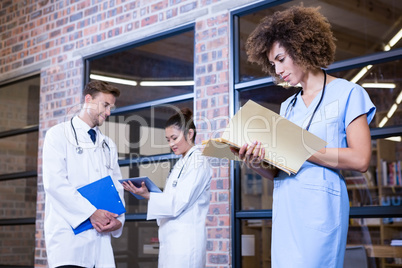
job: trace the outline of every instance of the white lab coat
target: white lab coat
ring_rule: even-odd
[[[75,265],[86,267],[106,268],[115,267],[113,251],[111,245],[111,236],[120,237],[123,227],[111,233],[99,233],[93,228],[76,235],[72,232],[72,227],[76,227],[91,216],[97,209],[75,189],[110,175],[113,181],[124,204],[124,189],[118,181],[122,178],[117,161],[116,145],[96,128],[97,135],[96,144],[93,144],[87,132],[90,127],[76,115],[73,120],[79,144],[83,149],[83,154],[76,153],[77,146],[70,120],[50,128],[46,134],[43,150],[43,184],[45,192],[45,218],[44,227],[47,255],[49,267],[64,265]],[[110,156],[111,169],[106,167],[108,149],[102,147],[103,141],[107,142],[110,148]],[[124,224],[125,217],[123,213],[117,219]]]
[[[167,180],[165,188],[163,193],[151,193],[148,203],[147,220],[156,219],[159,226],[159,243],[160,241],[158,267],[161,268],[201,268],[205,267],[206,259],[206,216],[209,208],[210,196],[210,185],[212,173],[209,163],[206,157],[202,156],[200,151],[193,146],[185,157],[180,158],[173,168]],[[177,180],[176,188],[172,185],[175,180]]]

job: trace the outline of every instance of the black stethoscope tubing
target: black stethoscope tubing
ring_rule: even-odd
[[[311,117],[310,118],[309,122],[306,127],[306,130],[309,130],[309,128],[312,122],[312,120],[321,103],[323,99],[324,94],[326,85],[326,81],[327,75],[325,70],[323,68],[322,70],[324,74],[324,81],[321,95],[320,99],[313,112]],[[296,103],[298,94],[303,91],[300,89],[289,103],[286,109],[285,116],[286,117],[288,113],[289,107],[291,107],[291,112],[294,107]]]

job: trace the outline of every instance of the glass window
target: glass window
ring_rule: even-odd
[[[183,108],[188,108],[193,111],[193,99],[174,103],[168,103],[137,110],[119,115],[111,115],[105,123],[105,124],[101,126],[101,131],[112,139],[117,144],[120,159],[136,158],[169,153],[171,152],[170,148],[166,141],[165,134],[165,124],[169,117]]]
[[[243,164],[240,170],[241,174],[240,178],[241,182],[241,210],[253,210],[268,209],[272,209],[273,185],[272,181],[262,177],[258,174]]]
[[[248,63],[244,46],[249,35],[253,31],[260,21],[264,17],[294,5],[298,5],[302,2],[307,6],[321,7],[320,12],[328,19],[331,24],[334,35],[337,39],[336,44],[337,48],[336,53],[335,60],[339,61],[354,58],[365,55],[402,47],[402,42],[399,41],[394,44],[394,37],[401,34],[402,23],[400,20],[400,13],[402,9],[402,1],[383,1],[375,2],[368,0],[363,0],[357,5],[351,1],[341,1],[335,0],[319,1],[311,0],[307,1],[303,0],[296,1],[289,1],[283,4],[266,9],[259,10],[249,14],[240,17],[239,22],[239,36],[240,40],[239,63],[239,81],[235,82],[243,82],[266,76],[258,65]]]
[[[37,186],[37,182],[35,178],[23,178],[19,179],[0,181],[0,202],[1,206],[0,213],[0,219],[35,218],[36,216],[36,204]]]
[[[34,224],[30,225],[20,225],[4,226],[0,226],[0,267],[34,267],[34,263],[35,231],[35,225]]]
[[[282,102],[298,90],[296,87],[287,89],[274,85],[258,65],[248,63],[244,45],[249,35],[264,17],[294,5],[319,6],[322,14],[328,18],[336,38],[337,48],[335,58],[334,71],[329,70],[331,75],[352,81],[364,87],[377,108],[377,113],[370,125],[370,129],[393,129],[402,125],[401,108],[402,94],[400,82],[401,78],[401,54],[398,49],[402,47],[401,35],[402,24],[400,17],[402,2],[396,1],[386,1],[375,2],[367,0],[360,1],[358,7],[353,2],[330,0],[323,1],[311,0],[298,0],[294,1],[270,1],[259,9],[254,7],[248,12],[244,10],[239,11],[234,29],[239,29],[234,39],[240,43],[234,45],[235,55],[239,55],[238,61],[234,60],[235,94],[235,102],[239,108],[250,99],[278,113]],[[360,207],[383,210],[382,206],[401,207],[402,185],[400,169],[402,137],[399,133],[392,137],[372,140],[372,156],[369,170],[365,173],[342,171],[346,180],[350,202],[352,206],[345,265],[357,254],[364,254],[369,267],[398,267],[402,265],[402,253],[397,246],[402,240],[401,222],[399,213],[393,217],[354,219],[361,211]],[[233,211],[241,211],[234,222],[234,229],[242,228],[240,241],[235,237],[233,254],[241,254],[242,261],[239,267],[271,267],[270,247],[271,241],[271,222],[273,183],[250,170],[241,163],[235,165],[234,190],[236,194]],[[379,54],[389,50],[398,56],[386,61],[383,57],[378,64]],[[377,59],[374,63],[353,67],[372,57]],[[251,218],[256,213],[262,213],[261,219],[247,219],[249,214]]]
[[[186,107],[193,111],[194,73],[194,29],[187,29],[176,33],[170,34],[156,40],[152,40],[93,59],[89,61],[89,79],[107,81],[120,88],[121,94],[116,101],[117,108],[103,125],[100,130],[116,143],[123,178],[129,178],[141,176],[147,176],[163,191],[166,179],[177,158],[171,151],[165,136],[165,124],[170,116]],[[155,221],[148,221],[140,219],[131,220],[144,215],[134,215],[146,213],[148,202],[144,199],[138,199],[129,192],[125,192],[126,212],[126,222],[123,231],[124,235],[118,239],[113,239],[112,243],[117,267],[157,267],[159,246],[158,235],[158,227]],[[115,78],[120,80],[111,80]]]
[[[38,166],[37,160],[38,152],[38,132],[36,128],[39,122],[40,78],[39,75],[0,86],[0,176],[0,182],[0,221],[4,220],[4,224],[0,224],[0,266],[8,267],[14,265],[28,267],[34,265],[35,234],[35,227],[37,192],[37,180],[36,173]],[[49,93],[45,98],[52,99],[54,93]],[[26,219],[32,220],[33,224],[26,224]],[[12,220],[13,224],[8,224],[8,220]]]
[[[347,245],[345,255],[345,265],[352,265],[358,258],[358,262],[367,265],[364,267],[399,267],[402,263],[402,252],[399,245],[402,243],[402,235],[400,228],[402,222],[402,218],[351,218],[347,239]],[[257,268],[255,267],[267,268],[271,267],[271,234],[272,224],[271,220],[259,219],[246,219],[241,221],[241,256],[243,268]],[[353,266],[344,266],[346,267],[354,267]]]
[[[194,47],[194,31],[189,31],[169,37],[108,55],[98,59],[92,60],[90,66],[90,78],[98,80],[113,78],[123,79],[123,81],[112,82],[122,91],[117,104],[120,107],[186,94],[193,92],[193,69]]]
[[[114,252],[116,267],[133,267],[156,268],[158,267],[158,254],[159,250],[158,227],[155,221],[149,221],[145,222],[127,222],[125,223],[122,236],[116,239],[112,238],[112,245]]]
[[[12,136],[0,139],[0,159],[2,159],[0,162],[0,174],[5,174],[21,172],[28,171],[36,171],[37,167],[38,141],[38,132],[34,132],[30,133],[14,136]]]
[[[39,123],[39,107],[40,81],[39,76],[35,76],[35,77],[2,86],[0,86],[0,132],[17,129],[32,125],[35,125]],[[46,97],[48,99],[53,99],[53,93],[49,93]]]
[[[371,128],[377,128],[402,125],[402,105],[400,105],[402,100],[402,85],[401,81],[402,77],[402,60],[399,59],[394,61],[378,64],[368,65],[358,68],[335,72],[331,72],[331,75],[349,80],[359,84],[365,88],[377,109],[375,117],[370,125]]]
[[[263,268],[267,268],[271,267],[271,239],[272,221],[263,219],[248,219],[241,221],[241,250],[242,268],[255,268],[259,267]]]

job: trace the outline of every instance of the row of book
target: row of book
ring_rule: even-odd
[[[385,186],[398,186],[402,185],[401,164],[401,160],[389,162],[391,161],[389,161],[381,160],[381,165],[382,185]]]

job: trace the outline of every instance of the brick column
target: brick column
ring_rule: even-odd
[[[228,56],[229,46],[229,13],[222,13],[206,17],[201,18],[196,22],[195,35],[195,58],[194,75],[196,83],[195,90],[196,95],[195,100],[195,112],[198,132],[197,137],[197,144],[200,144],[202,140],[220,136],[221,132],[228,123],[229,105],[228,101],[229,97],[228,70],[229,62]],[[213,176],[211,186],[211,199],[210,208],[207,218],[207,229],[208,233],[207,248],[207,267],[230,267],[230,213],[229,172],[228,163],[219,159],[210,159],[213,166]]]
[[[35,267],[46,268],[47,264],[46,248],[44,236],[45,192],[44,194],[42,175],[42,151],[44,139],[47,130],[52,126],[69,119],[75,111],[80,108],[83,80],[83,62],[80,57],[79,59],[71,59],[59,65],[55,65],[49,68],[42,70],[41,75],[40,112],[39,140],[38,143],[38,178],[37,201],[36,230],[35,239],[36,237],[35,254]]]

